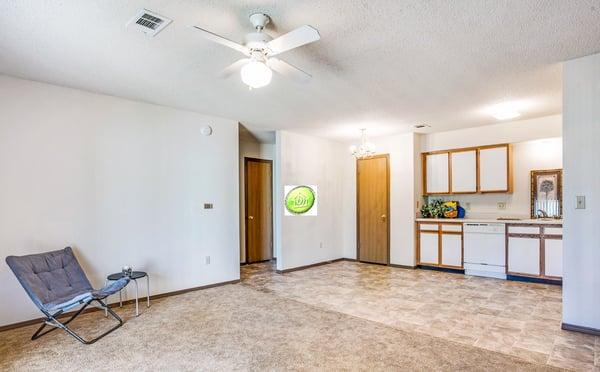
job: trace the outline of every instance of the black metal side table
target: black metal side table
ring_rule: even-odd
[[[140,271],[133,271],[129,277],[135,284],[135,295],[136,313],[136,317],[139,316],[139,309],[138,298],[139,300],[138,284],[137,280],[146,277],[147,303],[147,307],[150,307],[150,303],[149,288],[150,285],[149,276],[146,272]],[[127,276],[121,272],[118,273],[114,273],[107,276],[107,281],[115,281]],[[122,307],[122,294],[119,290],[119,306]]]

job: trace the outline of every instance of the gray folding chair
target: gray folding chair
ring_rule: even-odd
[[[113,282],[99,290],[94,290],[74,255],[71,247],[60,250],[37,254],[21,256],[7,256],[6,261],[18,280],[34,303],[46,317],[40,327],[30,339],[34,340],[58,328],[62,329],[84,344],[91,344],[120,327],[123,323],[122,319],[107,306],[102,300],[120,290],[128,284],[130,278],[123,278]],[[92,340],[86,340],[70,329],[67,325],[85,310],[89,305],[96,306],[108,312],[118,321],[117,325]],[[58,321],[58,317],[67,311],[80,305],[84,305],[78,310],[65,322]],[[47,326],[51,326],[52,328],[42,333],[42,330]],[[94,301],[97,305],[92,304]]]

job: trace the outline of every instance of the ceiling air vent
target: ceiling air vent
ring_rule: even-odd
[[[157,34],[168,25],[172,22],[172,20],[151,11],[144,9],[142,9],[137,15],[128,22],[127,27],[131,27],[140,30],[149,36],[153,37]]]
[[[413,126],[417,129],[430,128],[430,125],[424,124],[418,124]]]

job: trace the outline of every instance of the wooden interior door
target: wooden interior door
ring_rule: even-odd
[[[389,264],[389,156],[385,154],[357,160],[357,257],[359,261],[382,264]]]
[[[272,230],[272,160],[245,158],[245,227],[246,263],[260,262],[273,259]]]

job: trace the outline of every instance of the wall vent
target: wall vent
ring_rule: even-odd
[[[172,22],[172,20],[151,11],[144,9],[142,9],[127,24],[127,28],[128,27],[134,28],[142,31],[147,35],[152,37],[156,35]]]
[[[417,129],[430,128],[430,125],[424,124],[418,124],[413,126]]]

